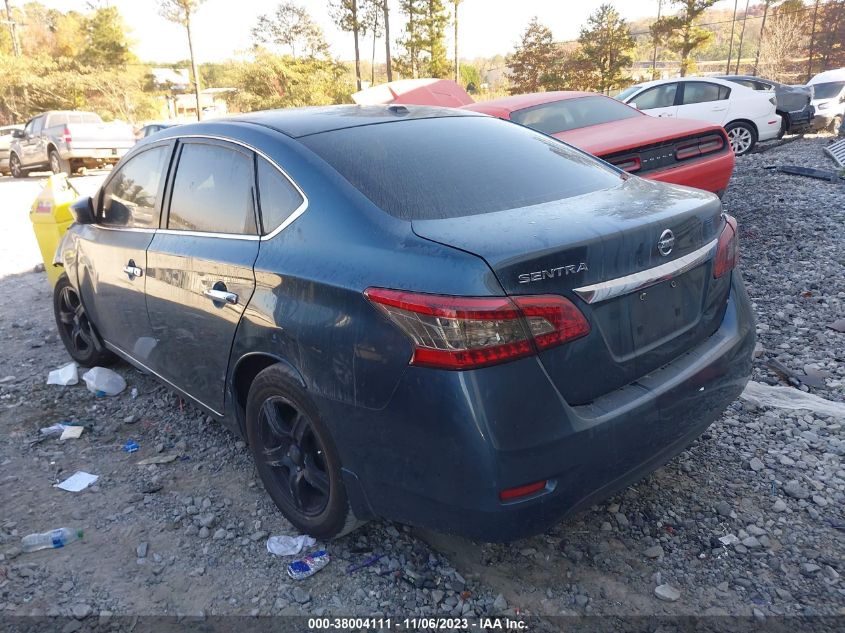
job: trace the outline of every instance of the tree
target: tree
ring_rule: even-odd
[[[685,76],[695,68],[695,63],[691,56],[695,52],[711,41],[713,37],[713,32],[700,27],[696,23],[698,19],[705,11],[713,6],[719,0],[670,0],[672,4],[680,6],[681,10],[678,14],[662,17],[651,25],[650,29],[653,37],[658,41],[665,44],[671,50],[679,54],[681,62],[680,67],[680,75]]]
[[[557,50],[553,40],[552,32],[534,17],[529,24],[512,54],[507,57],[507,63],[511,71],[510,78],[511,83],[510,90],[511,94],[534,92],[544,89],[559,73],[555,73],[558,59]]]
[[[760,52],[759,72],[762,76],[789,83],[794,79],[793,68],[795,58],[800,56],[802,51],[806,50],[806,46],[808,38],[802,16],[793,12],[783,11],[777,11],[772,14],[766,25],[766,29],[763,34]]]
[[[390,0],[382,0],[383,17],[383,21],[385,33],[385,52],[387,79],[389,83],[393,81],[392,63],[390,37],[389,1]]]
[[[202,120],[202,110],[200,98],[200,81],[193,46],[191,22],[193,16],[206,0],[159,0],[159,11],[161,16],[170,21],[185,26],[188,42],[194,87],[197,105],[197,119]]]
[[[764,7],[764,11],[761,24],[760,31],[754,65],[752,74],[756,76],[759,63],[762,43],[764,38],[764,34],[766,30],[766,22],[770,8],[771,8],[782,0],[763,0]]]
[[[252,32],[253,39],[258,43],[269,44],[290,48],[291,55],[296,57],[298,51],[311,58],[328,56],[329,49],[320,26],[314,22],[312,18],[305,8],[293,2],[281,2],[273,15],[260,15]]]
[[[423,49],[428,55],[426,74],[431,77],[444,78],[450,75],[451,66],[448,61],[445,39],[446,28],[449,22],[449,17],[444,4],[444,0],[425,0],[425,11],[422,17],[421,26],[424,35],[423,39],[424,43]]]
[[[383,32],[384,5],[383,0],[361,0],[362,4],[361,6],[362,22],[364,29],[372,35],[371,79],[371,85],[375,83],[375,71],[376,39],[382,36]]]
[[[425,7],[424,6],[425,0],[399,0],[400,12],[406,16],[406,22],[403,35],[399,42],[405,52],[397,61],[397,67],[402,75],[418,78],[420,74],[421,59],[420,53],[424,44],[421,22]]]
[[[354,39],[355,61],[355,72],[357,89],[360,91],[362,87],[361,80],[359,37],[365,33],[365,27],[359,7],[359,0],[331,0],[330,5],[332,16],[335,22],[340,29],[346,32],[352,32]]]
[[[459,31],[458,27],[459,23],[458,14],[459,6],[463,0],[452,0],[453,6],[454,45],[454,70],[456,83],[460,83],[461,76],[460,72],[459,49]]]
[[[134,57],[131,53],[126,35],[126,27],[121,15],[116,7],[104,7],[95,10],[92,15],[82,21],[85,40],[85,47],[78,59],[85,65],[98,67],[121,68],[125,67]],[[71,29],[66,28],[56,32],[57,36],[62,31],[66,32]]]
[[[820,37],[821,48],[822,52],[821,69],[827,69],[845,66],[845,0],[831,0],[821,7],[819,20],[825,29]]]
[[[578,41],[581,46],[581,53],[593,66],[597,79],[595,89],[606,94],[614,87],[621,87],[630,82],[630,78],[625,75],[624,71],[631,66],[634,43],[630,30],[625,20],[621,18],[617,10],[611,4],[602,4],[589,18],[586,26],[582,28]]]

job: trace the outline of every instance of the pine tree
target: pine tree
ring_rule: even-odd
[[[366,28],[363,19],[363,13],[359,5],[359,0],[330,0],[330,8],[332,17],[339,28],[344,31],[352,33],[354,40],[355,62],[355,72],[357,89],[361,90],[360,46],[359,41],[361,36],[365,34]]]
[[[510,69],[510,90],[511,94],[535,92],[542,90],[556,79],[557,73],[558,52],[550,29],[540,23],[535,16],[531,21],[523,34],[522,38],[512,54],[507,57],[507,63]]]
[[[666,44],[669,49],[679,54],[681,60],[680,75],[684,76],[695,70],[695,62],[690,55],[712,40],[714,36],[713,32],[700,27],[696,23],[701,15],[719,0],[671,0],[671,4],[680,6],[682,10],[676,15],[662,17],[650,26],[650,30],[655,40]]]
[[[426,0],[400,0],[399,5],[401,13],[407,17],[403,35],[397,42],[404,48],[404,53],[395,60],[398,73],[406,77],[416,78],[420,77],[421,57],[420,53],[424,43],[421,25],[421,19],[424,12]]]
[[[602,4],[589,18],[586,26],[582,28],[578,41],[581,46],[581,53],[592,66],[596,76],[595,89],[604,93],[630,82],[624,71],[632,65],[632,54],[635,44],[626,21],[621,18],[617,10],[611,4]]]
[[[421,21],[421,26],[423,43],[422,50],[428,53],[428,61],[424,64],[426,76],[441,78],[449,77],[451,73],[451,66],[448,59],[445,38],[446,29],[450,21],[449,15],[446,10],[443,0],[424,0],[424,10]]]

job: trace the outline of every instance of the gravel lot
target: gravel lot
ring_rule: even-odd
[[[334,561],[316,576],[296,584],[283,573],[288,560],[266,553],[267,535],[294,533],[263,492],[243,443],[145,375],[123,364],[117,368],[130,387],[118,397],[95,399],[82,384],[65,388],[45,385],[47,371],[69,362],[53,324],[50,289],[43,273],[28,272],[39,260],[26,215],[38,182],[0,179],[0,205],[5,225],[0,256],[0,418],[0,615],[71,615],[86,629],[114,615],[313,614],[593,614],[600,615],[729,614],[767,618],[778,615],[845,615],[845,468],[845,419],[755,405],[741,398],[690,448],[664,468],[623,493],[543,535],[506,545],[483,545],[376,521],[327,546]],[[845,401],[845,335],[826,326],[845,316],[845,185],[777,174],[762,167],[780,163],[833,168],[821,151],[830,136],[809,136],[740,159],[724,204],[740,224],[742,270],[757,314],[759,339],[754,381],[786,385],[771,360],[821,386],[809,387],[793,376],[798,387],[837,403]],[[85,539],[63,549],[21,554],[20,536],[62,526],[85,529]],[[81,439],[31,444],[39,429],[63,420],[82,422],[88,427]],[[100,475],[95,486],[74,495],[51,486],[79,469]],[[160,453],[181,455],[170,464],[141,467],[135,462]],[[382,554],[377,564],[348,575],[347,566]],[[120,448],[130,437],[142,447],[129,455]]]

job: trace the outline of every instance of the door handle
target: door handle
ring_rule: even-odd
[[[712,111],[722,111],[726,110],[726,107],[722,106],[722,107],[717,106],[712,108]]]
[[[130,263],[123,267],[123,272],[131,277],[141,277],[143,274],[143,270],[140,268],[134,265],[134,263],[130,261]]]
[[[204,291],[204,296],[211,299],[213,302],[226,303],[234,305],[238,303],[238,295],[234,293],[223,290],[209,289]]]

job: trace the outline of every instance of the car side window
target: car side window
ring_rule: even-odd
[[[167,229],[216,233],[256,235],[257,231],[254,208],[252,157],[239,151],[218,145],[199,143],[186,143],[182,147],[173,185]]]
[[[257,171],[262,227],[264,235],[270,233],[283,224],[304,202],[303,197],[292,183],[276,168],[263,158],[257,156]]]
[[[38,135],[42,132],[45,119],[45,116],[39,116],[32,121],[32,128],[30,133],[34,136]]]
[[[33,132],[35,121],[35,119],[31,119],[25,126],[24,131],[27,136],[31,135]]]
[[[728,88],[715,83],[703,82],[685,82],[682,105],[686,105],[716,101],[726,99],[730,92]]]
[[[669,107],[674,106],[678,83],[671,83],[654,87],[646,90],[632,99],[631,102],[636,104],[640,110],[645,110],[657,108]]]
[[[160,186],[163,181],[169,155],[170,146],[158,146],[145,151],[131,158],[119,167],[104,189],[102,210],[100,223],[106,226],[125,228],[157,228],[159,221],[157,200],[160,194]]]

